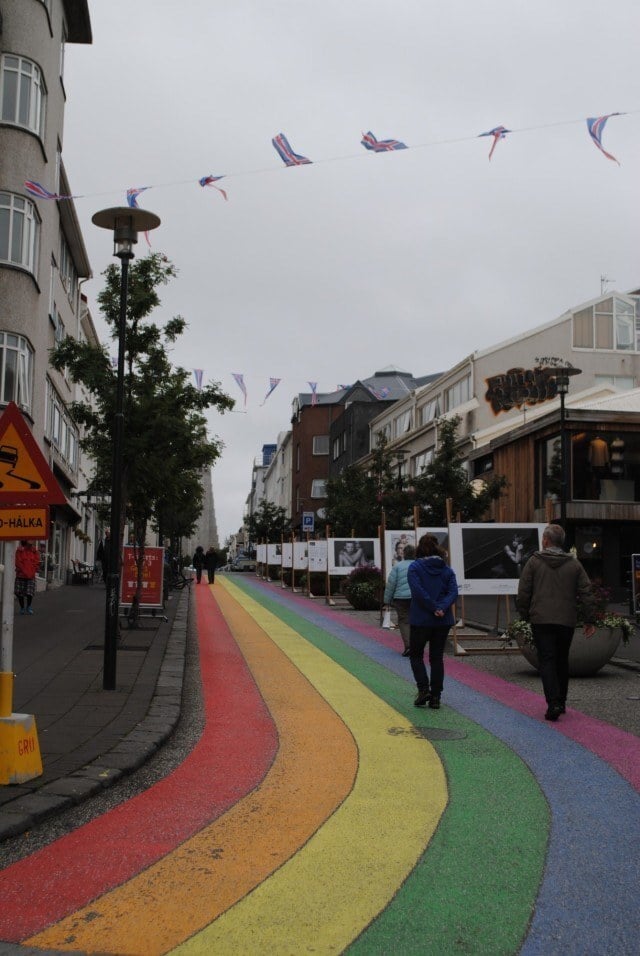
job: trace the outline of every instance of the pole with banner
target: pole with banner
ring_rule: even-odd
[[[5,558],[2,588],[2,606],[0,652],[0,785],[19,784],[41,775],[43,771],[34,715],[13,713],[13,650],[14,604],[13,588],[16,540],[47,540],[49,536],[49,505],[66,504],[66,499],[17,405],[11,401],[0,417],[0,539],[5,545]]]

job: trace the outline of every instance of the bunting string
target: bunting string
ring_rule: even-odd
[[[360,142],[367,152],[380,153],[403,151],[410,149],[425,149],[468,142],[477,138],[490,136],[494,138],[489,154],[490,160],[498,142],[508,134],[512,136],[518,134],[586,123],[588,135],[594,144],[607,158],[620,165],[620,161],[603,147],[602,137],[607,121],[613,117],[637,115],[640,109],[613,112],[596,117],[562,121],[512,129],[499,125],[483,133],[442,140],[436,140],[410,145],[395,139],[379,139],[370,131],[363,133]],[[215,185],[219,180],[273,172],[277,167],[268,167],[215,175],[210,174],[185,180],[163,182],[143,187],[126,189],[127,203],[136,208],[138,197],[144,190],[197,184],[201,187],[214,187],[227,200],[227,191]],[[313,160],[294,151],[283,132],[273,137],[272,144],[286,167],[350,160],[363,155],[354,153]],[[44,185],[27,179],[23,184],[28,193],[38,199],[55,201],[89,199],[112,194],[121,189],[74,195],[61,195],[50,191]]]

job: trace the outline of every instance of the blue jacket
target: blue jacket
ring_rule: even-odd
[[[411,591],[410,624],[416,626],[451,626],[456,622],[451,607],[458,597],[458,589],[455,573],[438,555],[414,560],[408,571],[408,581]],[[445,611],[444,616],[438,617],[433,613],[437,610]]]
[[[407,572],[413,561],[413,560],[403,560],[394,565],[390,572],[386,583],[383,600],[383,604],[389,604],[395,599],[411,600],[411,593],[407,578]]]

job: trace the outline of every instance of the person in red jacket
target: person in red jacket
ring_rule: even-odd
[[[21,540],[15,552],[15,578],[14,593],[20,605],[20,614],[33,614],[32,602],[35,591],[35,580],[37,571],[40,565],[40,554],[31,541]]]

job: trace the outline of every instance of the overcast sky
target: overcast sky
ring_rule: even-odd
[[[640,98],[637,44],[640,15],[636,0],[450,0],[446,4],[412,0],[181,0],[89,0],[94,41],[91,46],[68,45],[65,70],[67,109],[63,155],[86,243],[96,279],[85,284],[97,328],[105,330],[94,302],[112,253],[111,237],[90,223],[96,210],[125,203],[126,188],[149,186],[138,202],[163,220],[151,243],[174,262],[180,274],[164,292],[156,322],[181,313],[189,328],[174,350],[174,361],[188,369],[200,368],[237,400],[237,413],[209,416],[211,429],[226,445],[212,476],[220,543],[241,524],[254,456],[289,426],[292,398],[315,380],[321,393],[392,365],[419,375],[446,369],[474,351],[553,319],[575,305],[601,294],[601,275],[622,292],[640,286],[638,251],[640,139]],[[313,160],[313,165],[285,169],[270,140],[283,131],[296,152]],[[603,144],[622,164],[607,159],[588,138],[586,118],[616,112],[604,129]],[[367,153],[359,139],[369,129],[380,139],[397,138],[411,148],[388,154]],[[222,175],[229,201],[197,183],[206,174]],[[478,135],[500,125],[512,130],[487,161],[492,140]],[[234,379],[232,373],[243,373],[248,391],[247,412]],[[262,408],[271,375],[283,380]]]

